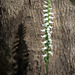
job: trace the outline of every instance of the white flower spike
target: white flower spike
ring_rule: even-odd
[[[47,74],[45,75],[48,75],[48,65],[49,59],[49,55],[50,53],[53,57],[53,52],[51,52],[51,49],[53,49],[52,41],[51,36],[53,32],[52,33],[53,25],[52,27],[53,23],[54,16],[53,18],[54,13],[51,12],[52,10],[51,6],[50,8],[51,3],[50,0],[45,0],[44,3],[44,7],[45,7],[43,11],[44,14],[43,15],[44,19],[43,20],[44,24],[41,25],[46,28],[44,29],[40,30],[46,34],[44,35],[42,35],[40,36],[46,40],[44,42],[40,42],[46,47],[42,48],[42,51],[46,52],[44,53],[46,54],[42,55],[47,65],[45,66],[47,67],[46,70]]]

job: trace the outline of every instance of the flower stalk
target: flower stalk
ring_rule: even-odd
[[[42,51],[46,52],[44,53],[46,54],[42,55],[46,63],[46,75],[48,75],[48,69],[49,59],[49,55],[50,53],[53,57],[53,52],[51,52],[51,49],[53,49],[51,36],[53,32],[52,31],[53,26],[51,25],[53,24],[52,20],[54,19],[53,14],[51,11],[52,9],[50,6],[50,0],[46,0],[45,2],[44,0],[44,5],[45,9],[43,11],[44,15],[43,13],[44,21],[43,19],[44,24],[41,25],[46,28],[41,30],[41,31],[45,33],[45,35],[41,35],[42,38],[45,38],[45,41],[44,42],[40,42],[44,45],[46,46],[43,48],[42,47]]]

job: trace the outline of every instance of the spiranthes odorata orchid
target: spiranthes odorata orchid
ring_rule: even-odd
[[[40,31],[45,33],[45,35],[41,35],[42,38],[45,38],[45,41],[44,42],[40,42],[44,45],[46,46],[43,48],[42,47],[42,51],[46,52],[44,53],[46,54],[42,55],[46,63],[46,75],[48,75],[48,69],[49,59],[49,55],[50,53],[53,57],[53,52],[50,50],[53,49],[51,36],[53,32],[52,31],[53,25],[52,27],[53,21],[52,20],[54,19],[53,14],[51,11],[52,9],[50,5],[51,5],[50,0],[46,0],[45,2],[44,0],[44,6],[45,10],[44,8],[43,13],[44,21],[43,19],[44,24],[41,25],[46,28],[44,29],[43,29]]]

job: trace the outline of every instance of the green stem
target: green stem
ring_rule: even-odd
[[[46,75],[48,75],[48,61],[46,64]]]

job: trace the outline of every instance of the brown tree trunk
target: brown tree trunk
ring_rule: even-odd
[[[11,57],[10,61],[12,64],[12,49],[14,41],[16,41],[15,37],[18,30],[19,25],[22,24],[26,27],[26,33],[24,39],[25,40],[28,47],[29,53],[29,64],[27,70],[28,70],[27,75],[45,75],[46,71],[46,68],[44,60],[42,57],[43,52],[41,50],[42,46],[41,45],[42,40],[40,36],[42,34],[40,30],[44,27],[42,27],[43,19],[43,11],[42,13],[43,7],[43,0],[1,0],[2,10],[2,24],[3,34],[2,36],[4,40],[5,40],[7,44],[11,49]],[[52,37],[53,41],[53,45],[54,49],[53,50],[54,54],[53,58],[52,56],[50,56],[49,67],[49,75],[74,75],[75,73],[75,7],[74,0],[51,0],[52,8],[53,8],[54,16],[55,17],[53,27],[54,25],[53,31],[53,35]]]

